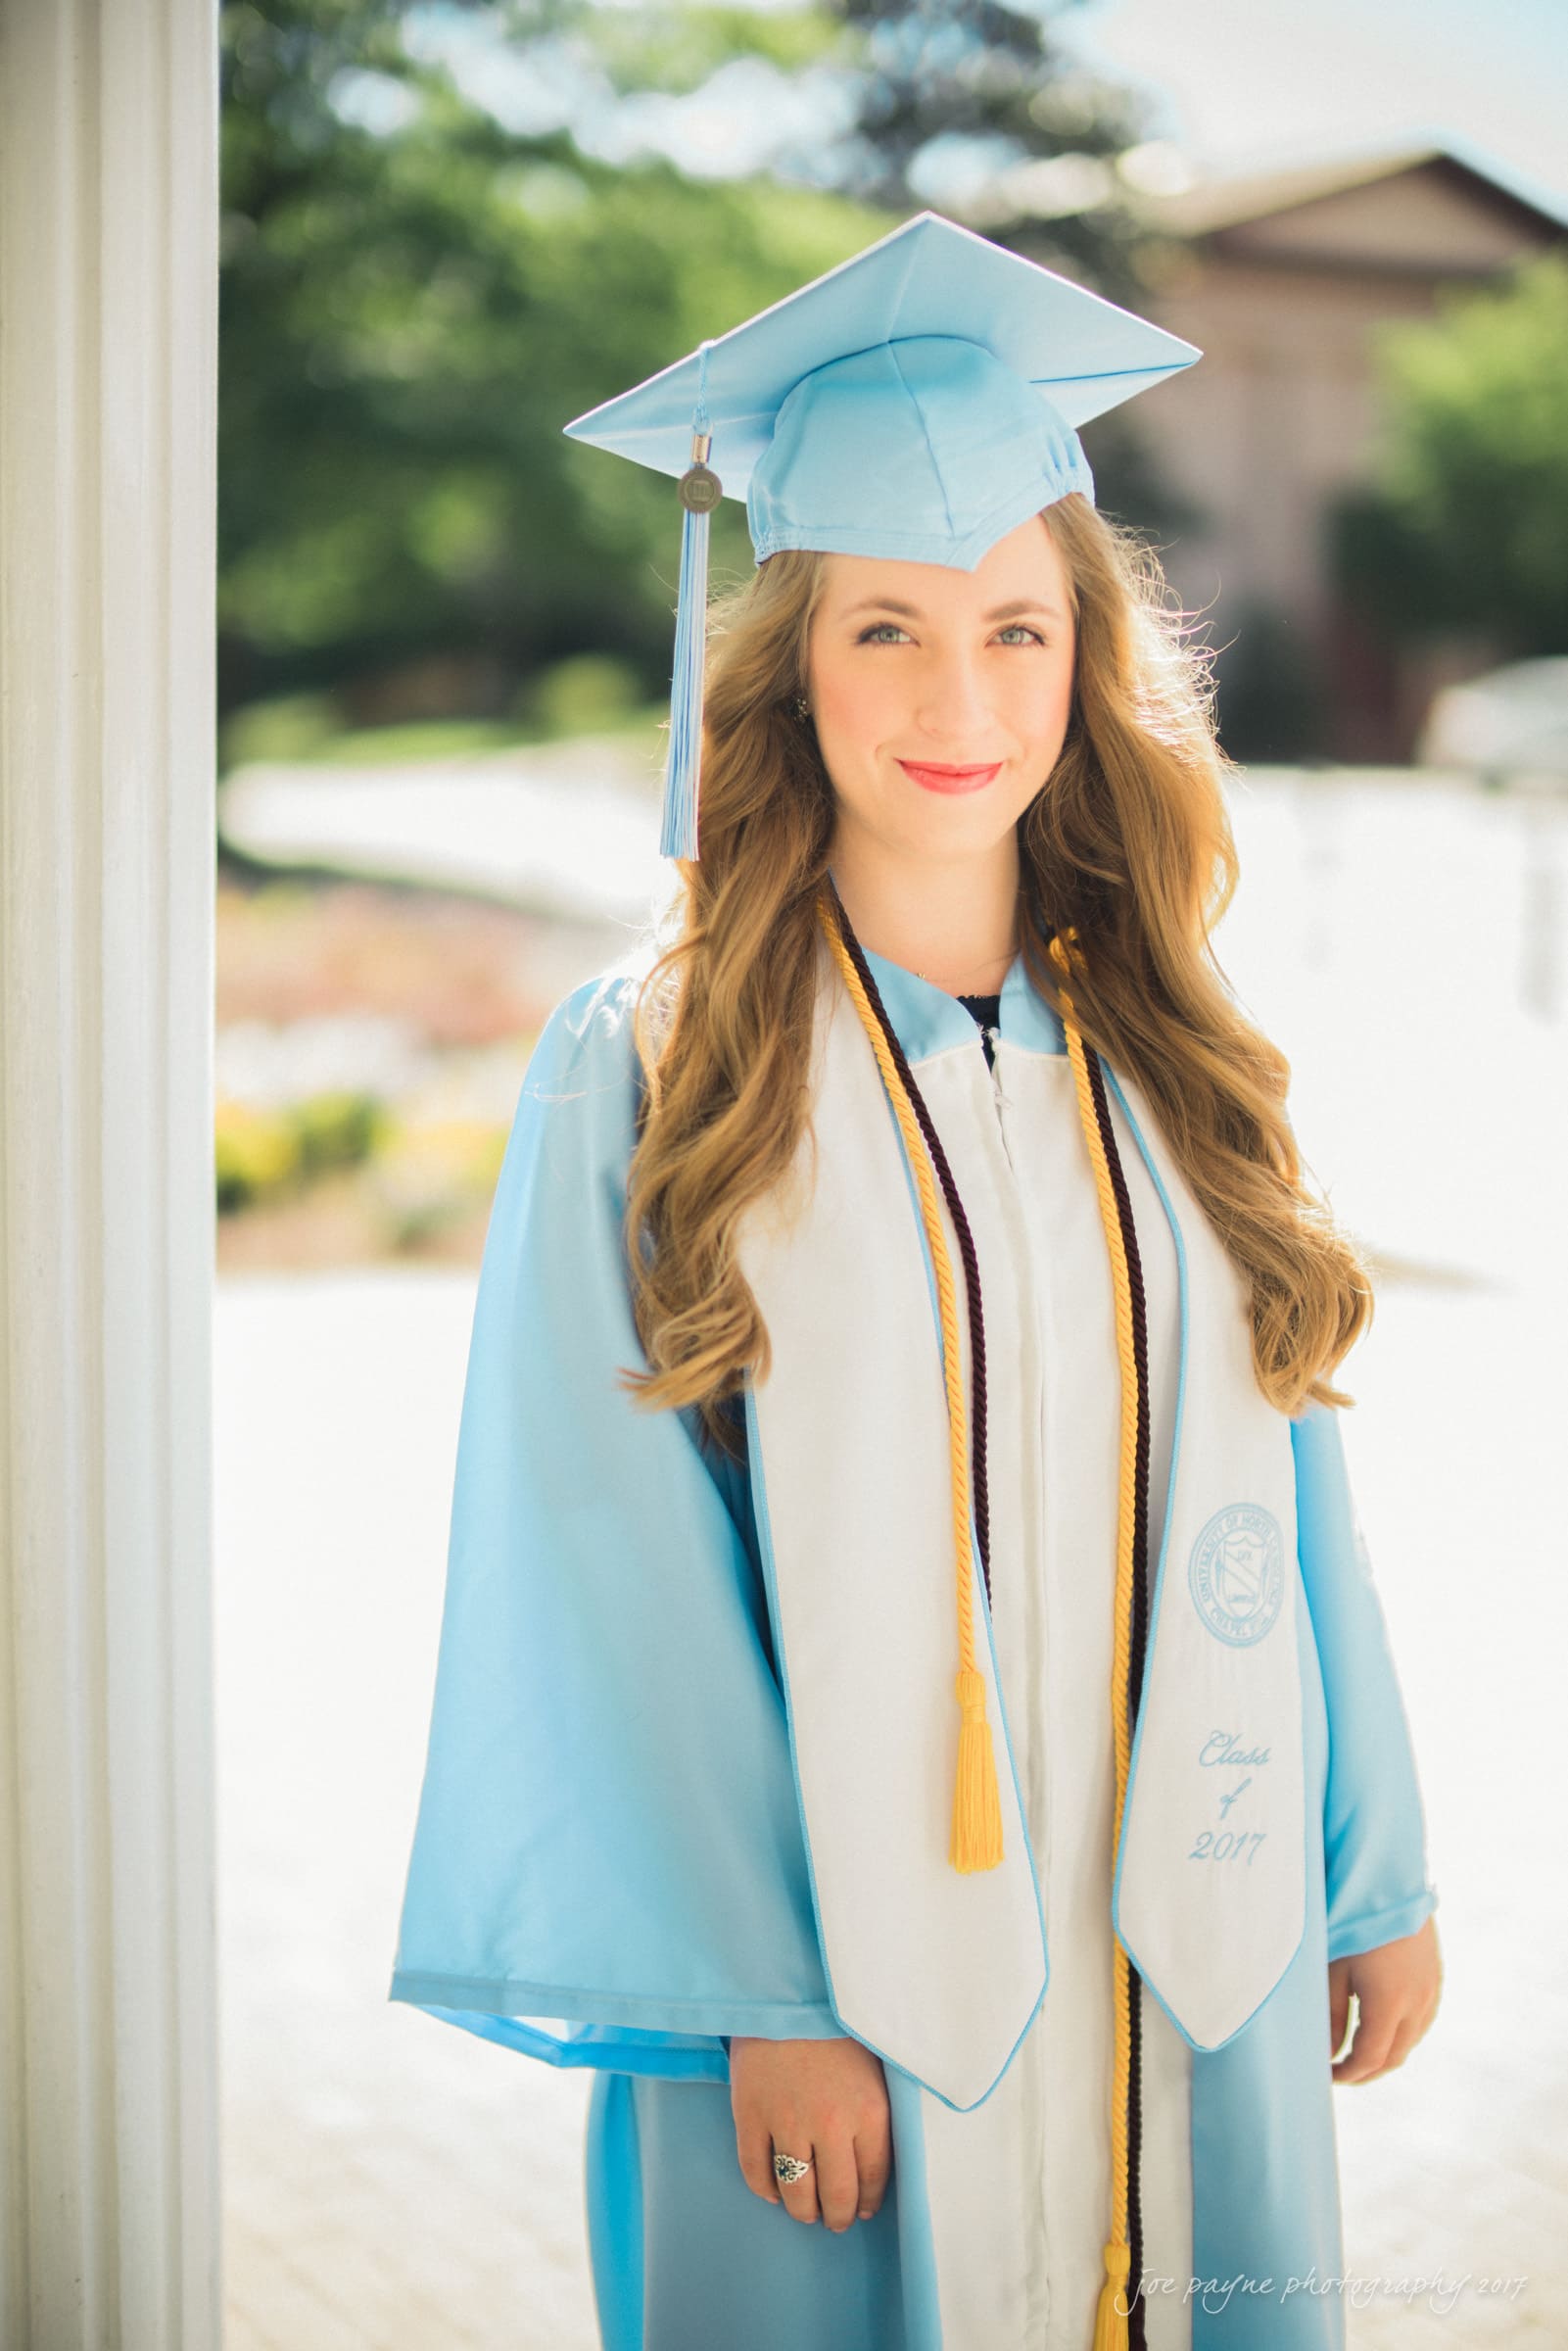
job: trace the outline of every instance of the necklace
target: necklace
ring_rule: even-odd
[[[966,968],[965,976],[977,969],[990,970],[996,961],[1000,959],[1001,952],[1005,952],[1010,962],[1019,951],[1019,940],[1016,936],[1010,946],[1005,950],[993,955],[980,964]],[[933,982],[930,975],[918,969],[915,976],[935,984],[943,984]]]

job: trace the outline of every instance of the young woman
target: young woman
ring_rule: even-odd
[[[1332,1375],[1369,1318],[1365,1267],[1302,1179],[1281,1054],[1245,1019],[1208,946],[1237,874],[1202,681],[1146,555],[1094,512],[1076,418],[1197,355],[1030,265],[927,216],[652,384],[656,444],[636,394],[581,422],[670,471],[670,423],[696,401],[696,474],[731,428],[760,567],[703,629],[690,474],[682,598],[701,696],[676,708],[670,826],[685,860],[672,936],[555,1008],[530,1067],[487,1238],[464,1404],[431,1744],[392,1994],[521,2051],[594,2068],[586,2192],[600,2329],[611,2351],[696,2345],[898,2351],[1343,2345],[1342,2248],[1330,2087],[1398,2066],[1432,2021],[1440,1976],[1420,1799],[1398,1686],[1345,1472]]]

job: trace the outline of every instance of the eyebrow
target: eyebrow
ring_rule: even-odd
[[[1060,621],[1066,616],[1051,604],[1021,598],[995,607],[983,616],[987,621],[1000,621],[1033,612]],[[847,607],[843,617],[848,618],[870,610],[879,610],[918,619],[923,617],[920,607],[892,598],[872,597]]]

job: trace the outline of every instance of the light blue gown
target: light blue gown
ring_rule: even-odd
[[[538,2060],[594,2068],[584,2189],[594,2286],[605,2351],[1024,2351],[1024,2345],[944,2344],[923,2148],[923,2085],[888,2065],[895,2175],[880,2213],[838,2235],[751,2195],[737,2169],[728,2078],[728,2037],[832,2038],[840,2034],[824,1967],[746,1471],[704,1444],[695,1414],[638,1412],[614,1374],[640,1363],[620,1232],[639,1081],[625,974],[580,986],[552,1013],[529,1069],[496,1196],[482,1268],[463,1404],[433,1715],[390,1996]],[[1336,1414],[1314,1407],[1293,1422],[1301,1577],[1296,1586],[1307,1786],[1321,1793],[1322,1849],[1308,1854],[1307,1928],[1295,1959],[1252,2020],[1219,2049],[1193,2051],[1191,2085],[1192,2271],[1217,2287],[1192,2302],[1192,2351],[1341,2351],[1345,2297],[1307,2289],[1263,2311],[1225,2279],[1337,2277],[1343,2262],[1328,2040],[1327,1960],[1412,1933],[1435,1906],[1416,1772],[1380,1604],[1355,1523]],[[877,958],[877,979],[913,1066],[939,1024],[971,1016],[914,976]],[[1002,1033],[1059,1050],[1017,965],[1003,993]]]

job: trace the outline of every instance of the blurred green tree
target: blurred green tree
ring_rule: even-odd
[[[1105,290],[1127,298],[1146,282],[1149,262],[1160,246],[1118,162],[1148,138],[1145,102],[1089,70],[1061,31],[1086,0],[817,0],[780,9],[690,5],[689,0],[637,0],[637,5],[582,8],[573,23],[597,67],[620,96],[708,97],[710,113],[730,98],[754,104],[762,78],[770,73],[781,101],[766,131],[767,168],[779,182],[833,188],[897,219],[932,203],[1031,258],[1065,266]],[[511,0],[521,19],[533,0]]]
[[[1007,6],[1003,0],[827,0],[795,10],[691,9],[675,0],[642,0],[641,6],[592,10],[594,52],[622,95],[647,89],[719,103],[729,91],[744,96],[736,76],[771,69],[780,89],[813,93],[808,131],[790,136],[791,108],[781,104],[770,135],[769,169],[778,184],[832,187],[897,220],[929,204],[1030,259],[1060,268],[1126,304],[1142,303],[1174,250],[1140,197],[1150,124],[1144,100],[1088,70],[1062,33],[1084,0],[1034,0],[1031,6]],[[1088,427],[1084,439],[1106,506],[1149,533],[1169,535],[1195,519],[1159,474],[1137,420],[1120,411]]]
[[[1384,330],[1381,355],[1383,444],[1374,488],[1343,504],[1335,522],[1335,566],[1345,600],[1395,640],[1449,629],[1484,628],[1521,657],[1568,650],[1568,567],[1563,558],[1563,516],[1568,513],[1568,261],[1548,254],[1523,266],[1503,287],[1448,299],[1435,321]]]
[[[565,654],[599,649],[633,658],[655,695],[667,677],[680,516],[671,485],[564,440],[561,423],[857,250],[889,224],[840,197],[753,181],[700,184],[659,160],[621,169],[584,155],[565,130],[521,134],[462,94],[447,69],[409,54],[398,0],[226,0],[221,13],[222,185],[220,302],[219,710],[267,695],[318,688],[443,654],[463,666],[451,690],[460,701],[504,703],[518,679]],[[751,562],[741,516],[728,504],[715,538],[714,567]],[[533,12],[541,40],[554,20]]]
[[[1040,13],[924,0],[914,7],[819,0],[768,9],[653,0],[607,8],[590,1],[221,0],[219,712],[264,697],[336,696],[383,716],[511,711],[521,684],[563,659],[606,655],[656,699],[667,682],[680,536],[673,485],[564,440],[562,423],[851,255],[933,196],[923,174],[957,149],[986,158],[993,213],[956,211],[1004,242],[1123,293],[1140,264],[1114,160],[1138,132],[1133,110],[1072,67],[1049,27],[1075,0],[1042,0]],[[722,126],[740,75],[764,123],[762,169],[682,133],[693,106]],[[728,500],[715,519],[715,576],[751,569],[743,513]],[[1113,417],[1092,455],[1112,482],[1140,483],[1138,454]],[[1117,508],[1164,525],[1151,484]]]
[[[1033,6],[1008,6],[1004,0],[825,0],[830,10],[855,33],[853,126],[823,168],[845,192],[901,216],[931,200],[949,174],[960,190],[969,175],[974,196],[957,198],[958,214],[1000,243],[1049,265],[1060,265],[1121,300],[1135,299],[1146,283],[1157,243],[1117,163],[1147,138],[1146,110],[1140,98],[1091,72],[1057,36],[1056,26],[1081,8],[1082,0],[1036,0]]]

